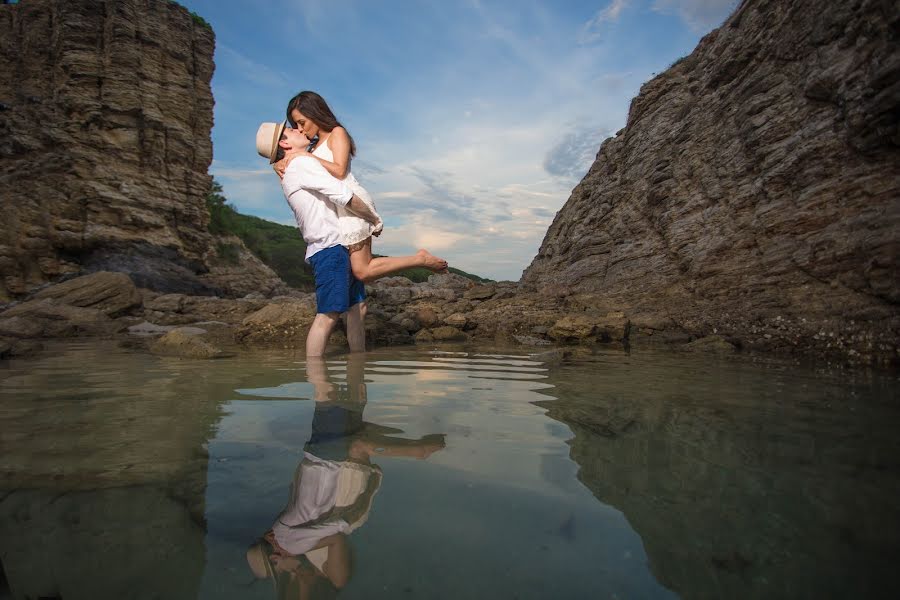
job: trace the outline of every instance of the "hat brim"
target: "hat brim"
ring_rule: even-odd
[[[270,165],[276,162],[277,151],[278,147],[278,143],[285,128],[287,124],[287,120],[284,120],[280,125],[276,126],[273,136],[270,152]]]

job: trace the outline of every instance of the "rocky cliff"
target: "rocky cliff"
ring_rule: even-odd
[[[631,106],[626,127],[602,144],[594,164],[557,215],[522,282],[528,289],[581,300],[602,310],[621,309],[630,314],[636,333],[670,325],[697,335],[717,333],[750,347],[805,350],[897,360],[900,291],[897,252],[900,241],[900,72],[899,15],[893,0],[745,0],[723,26],[704,37],[694,52],[643,86]]]
[[[0,300],[15,298],[44,283],[73,272],[105,269],[129,272],[141,287],[204,293],[210,288],[194,276],[206,271],[205,257],[213,245],[206,229],[208,217],[204,199],[211,183],[207,172],[211,159],[213,31],[177,4],[163,0],[30,0],[0,7],[0,190],[4,212],[0,238]]]

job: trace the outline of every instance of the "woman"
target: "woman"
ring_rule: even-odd
[[[291,126],[302,132],[309,140],[316,140],[310,144],[311,156],[315,157],[331,175],[344,181],[352,191],[375,212],[375,207],[371,197],[350,172],[350,162],[356,151],[354,140],[337,119],[323,98],[315,92],[303,91],[290,100],[286,112]],[[372,236],[381,233],[375,230],[375,226],[339,207],[338,211],[344,245],[349,249],[352,272],[356,278],[367,283],[391,273],[414,267],[424,267],[439,273],[447,271],[447,264],[445,260],[433,256],[426,249],[421,249],[413,256],[372,258]],[[284,166],[280,162],[276,167],[276,171],[283,172]]]

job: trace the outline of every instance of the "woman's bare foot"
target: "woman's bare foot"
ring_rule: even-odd
[[[447,271],[448,264],[446,260],[436,257],[423,248],[417,251],[417,255],[423,258],[423,265],[424,267],[437,273],[446,273]]]

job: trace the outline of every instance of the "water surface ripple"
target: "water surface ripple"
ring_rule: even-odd
[[[490,348],[376,350],[364,356],[337,356],[314,362],[292,351],[258,351],[216,361],[191,361],[129,352],[108,343],[63,343],[37,359],[7,361],[0,371],[0,598],[124,598],[726,598],[896,597],[900,515],[900,416],[897,375],[862,371],[848,372],[783,362],[607,350],[552,364],[524,352]]]

